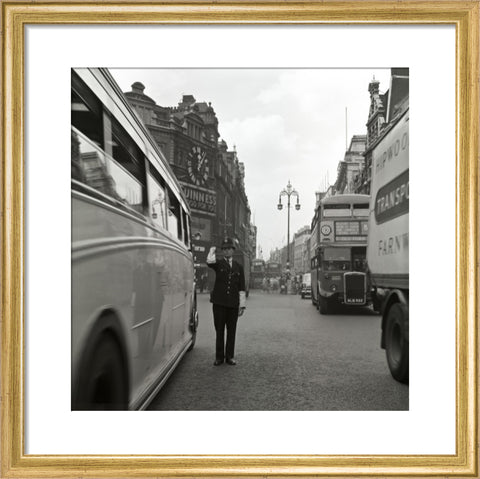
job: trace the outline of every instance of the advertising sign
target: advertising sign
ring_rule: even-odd
[[[373,275],[399,277],[408,275],[409,267],[409,125],[409,114],[408,109],[395,125],[378,144],[372,152],[372,177],[371,194],[372,202],[369,223],[369,235],[367,255],[368,265]]]
[[[187,183],[181,182],[184,191],[191,209],[214,215],[216,211],[216,192],[208,189],[199,187],[195,187]]]

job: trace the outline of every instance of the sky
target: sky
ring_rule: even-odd
[[[287,245],[287,217],[286,198],[282,198],[283,210],[277,210],[279,195],[289,182],[298,193],[301,209],[290,208],[290,242],[297,230],[310,224],[314,213],[316,191],[324,191],[336,181],[338,164],[342,159],[353,135],[365,135],[370,101],[368,86],[373,77],[379,81],[381,93],[389,89],[390,69],[220,69],[114,69],[110,70],[123,92],[130,91],[132,83],[139,81],[145,85],[144,93],[161,106],[177,106],[183,95],[193,95],[198,102],[211,102],[219,122],[220,136],[232,151],[235,145],[239,161],[245,164],[245,187],[251,211],[252,222],[257,226],[257,254],[260,248],[264,259],[269,259],[270,251]]]

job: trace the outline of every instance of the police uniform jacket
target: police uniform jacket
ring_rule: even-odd
[[[245,291],[245,280],[243,267],[237,262],[233,260],[231,268],[227,259],[222,259],[206,264],[216,272],[216,276],[214,286],[210,296],[210,303],[233,308],[238,308],[240,303],[240,291]]]

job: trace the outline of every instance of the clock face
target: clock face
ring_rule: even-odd
[[[323,225],[321,229],[322,234],[327,235],[329,235],[331,231],[331,227],[328,225]]]
[[[193,184],[198,185],[204,185],[208,179],[209,173],[209,169],[208,160],[205,152],[198,146],[194,146],[188,154],[187,161],[187,170],[190,178]]]

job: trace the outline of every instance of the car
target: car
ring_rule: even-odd
[[[301,291],[301,298],[303,299],[307,298],[311,298],[311,274],[309,273],[305,273],[302,278]]]

